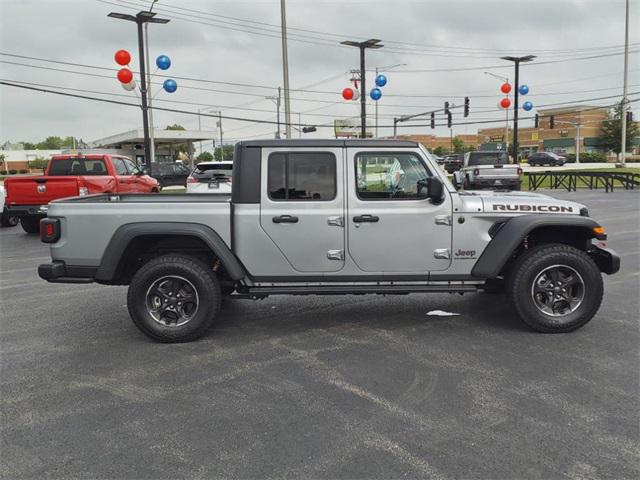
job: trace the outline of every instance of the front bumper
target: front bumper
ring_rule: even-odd
[[[38,270],[38,275],[43,279],[51,283],[93,283],[97,269],[96,267],[80,266],[68,266],[62,261],[52,261],[52,262],[39,265]]]
[[[6,205],[5,208],[6,212],[11,216],[22,217],[30,216],[45,217],[47,214],[48,209],[48,205]]]
[[[609,275],[614,274],[620,270],[620,258],[613,250],[603,247],[593,245],[591,249],[588,252],[589,256],[593,259],[600,270],[602,272]]]

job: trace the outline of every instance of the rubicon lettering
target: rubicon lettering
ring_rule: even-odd
[[[570,206],[546,205],[515,205],[493,204],[493,211],[531,212],[558,213],[574,213],[574,208]]]

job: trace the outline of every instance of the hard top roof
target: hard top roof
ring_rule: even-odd
[[[280,147],[413,147],[417,147],[418,143],[413,141],[389,139],[267,139],[265,140],[251,140],[238,142],[238,146],[243,147],[265,147],[269,148]]]

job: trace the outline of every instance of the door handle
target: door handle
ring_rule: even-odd
[[[374,215],[367,214],[353,217],[353,221],[356,223],[375,223],[379,221],[379,217]]]
[[[298,217],[289,215],[280,215],[282,216],[277,216],[272,218],[273,223],[298,223],[299,220]]]

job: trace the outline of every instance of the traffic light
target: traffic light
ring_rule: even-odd
[[[447,127],[450,128],[452,127],[452,115],[450,111],[448,111],[447,116]]]
[[[554,129],[555,127],[555,120],[553,115],[551,116],[550,117],[550,129]]]
[[[633,112],[630,110],[626,112],[627,120],[626,118],[628,124],[629,123],[633,122]]]
[[[535,114],[534,121],[534,126],[535,128],[539,128],[539,115],[537,114]]]
[[[431,129],[434,129],[435,127],[435,112],[431,112],[430,123]]]
[[[468,117],[469,113],[469,109],[470,103],[469,97],[465,97],[464,100],[464,116],[465,118]]]
[[[450,114],[449,106],[449,102],[447,101],[445,101],[444,104],[444,113],[448,115]]]

